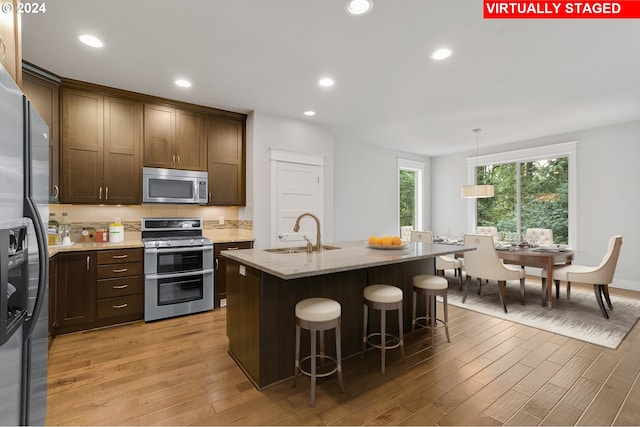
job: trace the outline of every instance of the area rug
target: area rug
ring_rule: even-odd
[[[555,299],[555,284],[553,290],[554,294],[553,307],[551,311],[541,305],[541,286],[539,282],[526,284],[526,303],[523,307],[520,302],[520,288],[518,282],[508,282],[506,288],[506,303],[508,312],[504,313],[499,300],[498,287],[495,282],[483,283],[481,296],[477,295],[477,283],[475,279],[468,282],[469,289],[466,301],[462,303],[463,292],[459,292],[459,283],[457,279],[449,278],[448,304],[500,318],[612,349],[616,349],[636,323],[640,315],[640,300],[611,295],[613,310],[607,309],[610,317],[608,320],[603,317],[593,291],[572,287],[570,300],[566,299],[565,287],[561,286],[560,299]]]

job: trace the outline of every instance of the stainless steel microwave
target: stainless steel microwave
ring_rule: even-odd
[[[208,179],[207,172],[144,167],[143,170],[143,203],[162,203],[185,204],[207,204],[208,200]]]

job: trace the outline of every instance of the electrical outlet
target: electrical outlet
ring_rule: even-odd
[[[219,225],[224,225],[225,221],[225,217],[223,216],[219,216]]]

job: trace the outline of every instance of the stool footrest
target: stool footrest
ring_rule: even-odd
[[[322,366],[316,360],[316,377],[324,377],[329,376],[334,373],[338,370],[337,362],[336,358],[327,355],[321,354],[317,354],[316,359],[324,360],[328,360],[332,362],[333,367],[329,371],[325,372],[319,372]],[[312,372],[306,370],[302,368],[302,363],[306,361],[311,359],[311,356],[306,356],[300,360],[299,371],[303,374],[310,377]]]
[[[415,321],[415,325],[421,329],[430,329],[430,324],[426,321],[431,318],[425,316],[419,316],[421,317],[416,317]],[[436,327],[438,327],[438,325],[443,326],[447,324],[444,320],[436,318]],[[423,321],[425,322],[420,322]]]
[[[400,337],[387,333],[385,333],[385,345],[385,349],[392,349],[396,348],[400,346]],[[382,334],[378,332],[379,333],[374,333],[367,335],[366,340],[368,344],[372,347],[377,348],[382,348],[382,344],[377,344],[372,342],[370,338],[377,337],[381,337]],[[386,344],[390,341],[393,344]]]

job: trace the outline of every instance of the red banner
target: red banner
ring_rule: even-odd
[[[483,15],[485,19],[630,19],[640,18],[640,0],[624,0],[608,2],[598,1],[526,1],[518,0],[506,1],[484,0],[483,5]]]

